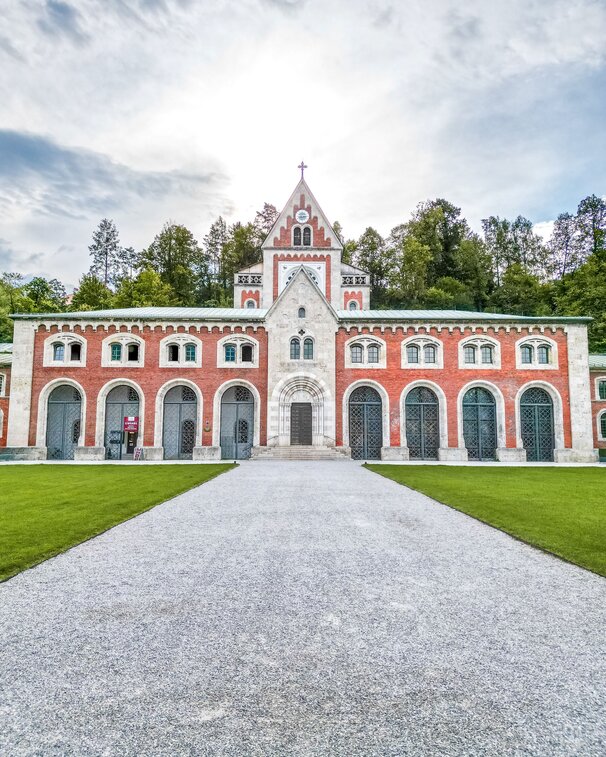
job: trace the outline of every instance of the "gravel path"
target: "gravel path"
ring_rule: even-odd
[[[606,751],[605,580],[546,555],[416,493],[346,462],[250,462],[0,586],[0,755],[540,755],[604,755]]]

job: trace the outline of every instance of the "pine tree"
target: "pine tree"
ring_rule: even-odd
[[[119,261],[119,255],[120,249],[118,232],[115,224],[112,219],[103,218],[98,227],[93,233],[93,240],[89,250],[92,260],[89,273],[96,276],[107,286],[116,283],[119,277],[120,266]]]

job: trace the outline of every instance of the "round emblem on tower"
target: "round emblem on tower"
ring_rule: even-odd
[[[309,219],[309,213],[304,209],[299,209],[295,215],[296,221],[299,223],[306,223]]]

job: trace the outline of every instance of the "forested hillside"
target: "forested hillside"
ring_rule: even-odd
[[[459,209],[443,198],[420,203],[410,218],[383,236],[371,226],[357,239],[348,239],[338,222],[333,225],[344,246],[344,259],[367,271],[371,278],[372,308],[411,308],[483,310],[526,315],[585,315],[595,318],[590,328],[591,349],[606,352],[606,202],[595,194],[581,200],[575,213],[562,213],[556,220],[551,238],[546,242],[534,232],[531,221],[521,216],[511,220],[494,216],[482,220],[482,234],[474,233]],[[276,207],[266,203],[252,222],[228,224],[218,217],[200,244],[184,225],[167,222],[148,247],[140,251],[123,246],[113,220],[103,219],[93,233],[89,250],[92,262],[70,298],[59,280],[36,277],[26,282],[19,273],[5,272],[0,280],[0,341],[11,340],[12,330],[11,312],[54,312],[144,306],[231,306],[234,272],[261,260],[261,245],[277,216]]]

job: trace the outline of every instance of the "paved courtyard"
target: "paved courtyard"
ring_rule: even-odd
[[[349,462],[251,462],[0,585],[0,754],[11,755],[603,755],[606,751],[606,581],[528,546]]]

